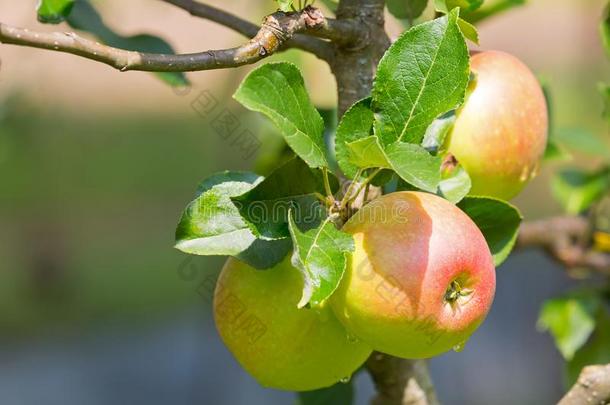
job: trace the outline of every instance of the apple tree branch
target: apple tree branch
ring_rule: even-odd
[[[600,404],[610,404],[610,364],[607,365],[598,365],[588,366],[583,369],[577,381],[574,385],[559,402],[558,405],[577,405]]]
[[[361,30],[355,22],[350,20],[340,21],[325,18],[319,9],[308,7],[300,11],[287,13],[279,11],[267,16],[262,25],[251,40],[237,48],[204,51],[198,53],[173,55],[167,54],[144,53],[111,47],[82,37],[72,32],[43,33],[15,27],[0,23],[0,42],[3,43],[44,49],[72,54],[104,63],[122,71],[134,70],[156,72],[186,72],[235,67],[254,63],[278,51],[291,47],[305,49],[328,61],[332,58],[333,49],[331,43],[320,39],[295,35],[301,33],[326,39],[346,41],[354,40]],[[254,30],[247,23],[220,11],[197,3],[209,18],[248,33]],[[172,0],[172,3],[185,6],[191,2]]]
[[[542,220],[527,222],[522,224],[517,242],[517,248],[539,247],[543,249],[554,259],[569,269],[584,268],[606,275],[610,275],[610,254],[592,249],[589,242],[591,229],[588,221],[585,217],[571,216],[560,216]]]

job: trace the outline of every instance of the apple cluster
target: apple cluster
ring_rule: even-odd
[[[373,350],[408,359],[429,358],[452,349],[459,349],[484,320],[491,306],[495,290],[495,271],[493,258],[484,236],[474,222],[454,204],[436,195],[422,192],[404,191],[384,195],[367,204],[348,220],[342,229],[354,237],[355,247],[340,285],[325,305],[313,308],[297,308],[303,285],[302,276],[288,258],[271,269],[260,271],[235,259],[229,259],[220,276],[215,293],[214,310],[217,328],[224,342],[244,368],[264,386],[287,390],[302,391],[325,387],[347,378],[362,365]],[[537,80],[527,67],[514,57],[501,52],[490,51],[474,54],[471,59],[471,70],[475,77],[444,147],[466,169],[472,180],[472,194],[508,199],[518,194],[534,174],[546,146],[547,112],[545,100]]]

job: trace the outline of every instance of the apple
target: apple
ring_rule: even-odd
[[[370,346],[350,335],[334,315],[328,306],[318,309],[297,308],[303,287],[303,279],[298,270],[291,265],[289,257],[269,270],[257,270],[235,259],[228,259],[219,277],[214,296],[214,315],[217,329],[223,341],[239,362],[262,386],[293,391],[305,391],[329,386],[351,376],[354,371],[360,367],[372,352]]]
[[[362,208],[342,228],[354,237],[356,246],[348,267],[339,287],[331,299],[331,304],[337,316],[347,329],[378,351],[408,359],[429,358],[454,348],[458,351],[486,317],[493,300],[495,289],[495,270],[491,253],[481,232],[470,218],[453,204],[435,195],[419,192],[397,192],[380,197]]]
[[[507,53],[496,51],[487,51],[474,54],[471,58],[471,70],[476,77],[462,107],[458,110],[456,122],[449,139],[448,150],[467,171],[472,181],[471,194],[489,196],[507,200],[519,194],[531,178],[535,176],[538,170],[539,162],[546,148],[548,127],[548,115],[546,101],[540,85],[533,73],[517,58]]]

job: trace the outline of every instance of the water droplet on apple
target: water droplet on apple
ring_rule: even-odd
[[[522,182],[526,182],[530,177],[530,169],[528,165],[524,166],[520,175],[519,181]]]
[[[461,342],[453,347],[453,351],[458,353],[464,350],[466,342]]]
[[[540,169],[540,162],[536,162],[536,163],[533,168],[531,173],[530,174],[530,178],[534,178],[537,177],[538,174]]]
[[[349,383],[351,379],[351,375],[348,375],[348,376],[341,378],[340,381],[341,383],[345,384]]]
[[[347,339],[349,343],[357,343],[359,342],[359,338],[356,336],[350,333],[347,333]]]

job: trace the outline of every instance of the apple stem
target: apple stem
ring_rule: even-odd
[[[369,175],[364,181],[360,183],[355,180],[361,175],[361,170],[352,182],[341,202],[341,209],[344,209],[358,197],[365,187],[369,185],[372,180],[382,171],[379,167]],[[353,190],[355,184],[359,184],[358,188],[354,193]]]
[[[330,200],[334,201],[334,196],[331,189],[329,179],[328,173],[328,169],[325,167],[322,168],[323,174],[324,183],[325,191],[327,196]]]
[[[445,293],[444,297],[445,301],[453,305],[460,297],[464,297],[472,294],[472,290],[465,289],[462,287],[458,280],[453,280],[450,284]]]

